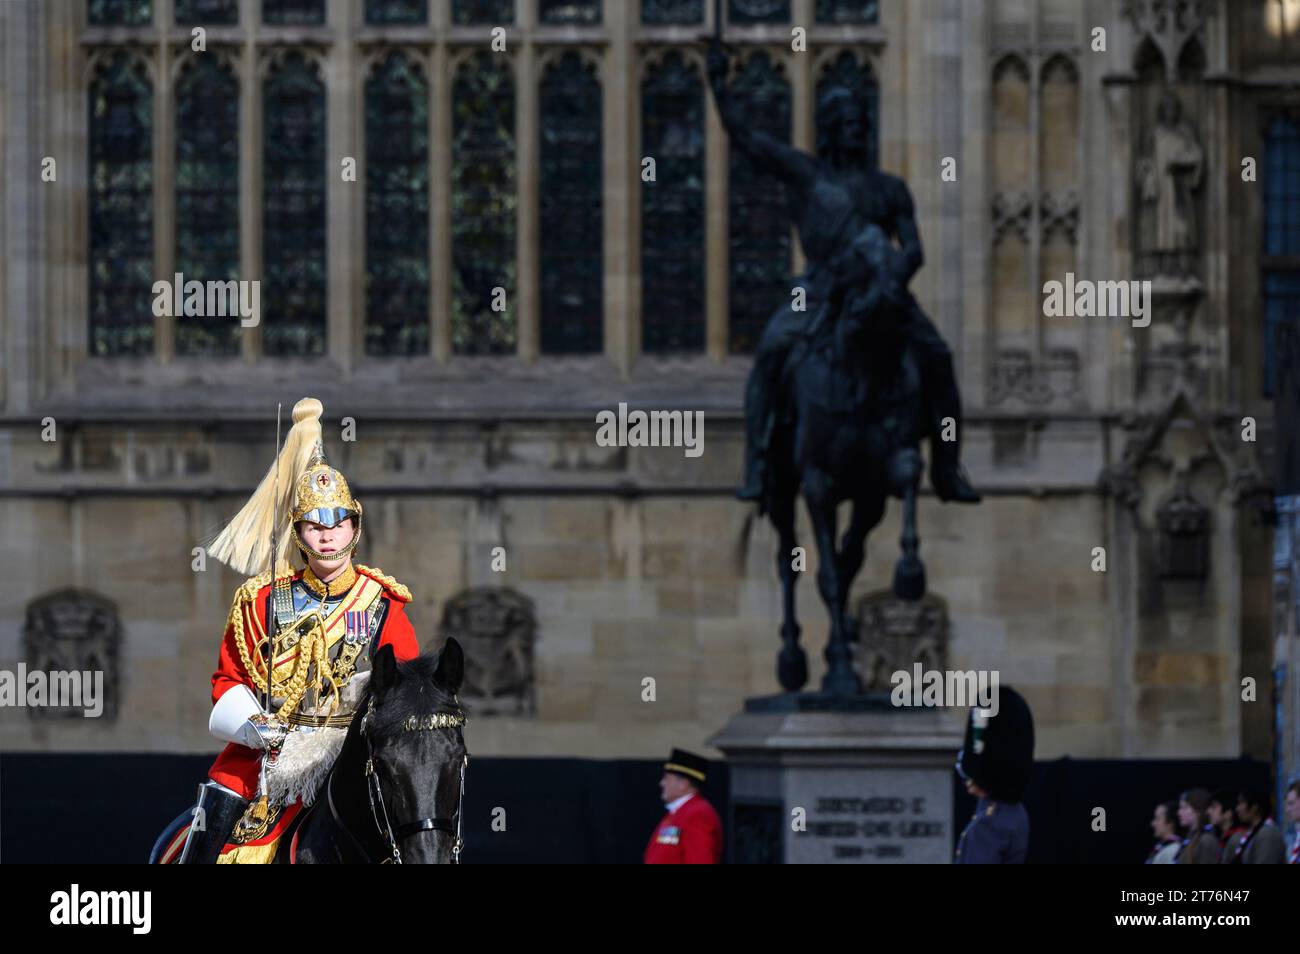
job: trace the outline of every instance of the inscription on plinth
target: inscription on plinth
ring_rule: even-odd
[[[786,778],[791,821],[785,857],[791,863],[947,863],[951,856],[951,782],[942,770],[851,769],[822,770],[807,768],[788,771]],[[802,824],[797,810],[804,809]]]
[[[939,710],[899,710],[873,704],[871,699],[851,699],[852,711],[833,711],[822,698],[793,697],[751,701],[710,742],[724,752],[730,769],[730,860],[736,863],[913,863],[951,863],[953,852],[953,765],[962,737]]]

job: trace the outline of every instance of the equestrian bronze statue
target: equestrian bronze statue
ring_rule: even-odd
[[[855,634],[847,613],[848,590],[863,561],[865,537],[883,516],[887,495],[904,500],[903,554],[895,570],[894,591],[902,599],[918,599],[925,591],[924,567],[919,557],[915,502],[921,471],[920,440],[930,438],[932,488],[943,501],[979,502],[959,462],[961,407],[950,349],[907,289],[924,258],[909,189],[899,178],[868,167],[863,108],[848,90],[834,86],[819,101],[819,156],[813,157],[746,126],[727,89],[728,53],[714,41],[708,55],[709,82],[731,145],[782,184],[808,267],[794,281],[790,298],[773,312],[759,344],[745,392],[746,446],[744,483],[737,495],[768,514],[780,538],[777,561],[783,588],[784,617],[777,675],[784,689],[795,692],[807,682],[807,663],[794,610],[794,501],[802,489],[815,534],[819,555],[818,586],[832,621],[823,691],[836,695],[857,694],[862,686],[851,664],[850,643]],[[852,502],[851,522],[836,547],[836,508],[843,500]]]

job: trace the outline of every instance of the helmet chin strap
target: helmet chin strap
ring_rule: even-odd
[[[332,561],[351,557],[359,541],[361,530],[360,526],[357,527],[351,541],[342,549],[331,554],[325,554],[315,550],[306,544],[301,538],[296,523],[293,527],[293,537],[298,547],[308,558],[320,561]]]

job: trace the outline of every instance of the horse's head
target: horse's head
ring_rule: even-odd
[[[465,718],[457,696],[464,674],[464,654],[457,640],[449,637],[439,654],[421,656],[399,665],[390,645],[376,652],[369,684],[369,707],[363,727],[383,803],[374,805],[379,824],[389,828],[405,863],[446,863],[454,860],[453,847],[459,837],[463,773],[468,761],[462,730]]]

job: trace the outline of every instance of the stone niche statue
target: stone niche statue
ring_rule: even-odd
[[[1172,89],[1166,89],[1158,102],[1155,122],[1144,138],[1144,150],[1136,165],[1136,183],[1141,204],[1141,251],[1164,255],[1194,252],[1199,246],[1199,229],[1196,217],[1194,194],[1200,191],[1204,177],[1204,151],[1191,124],[1185,117],[1180,99]]]

